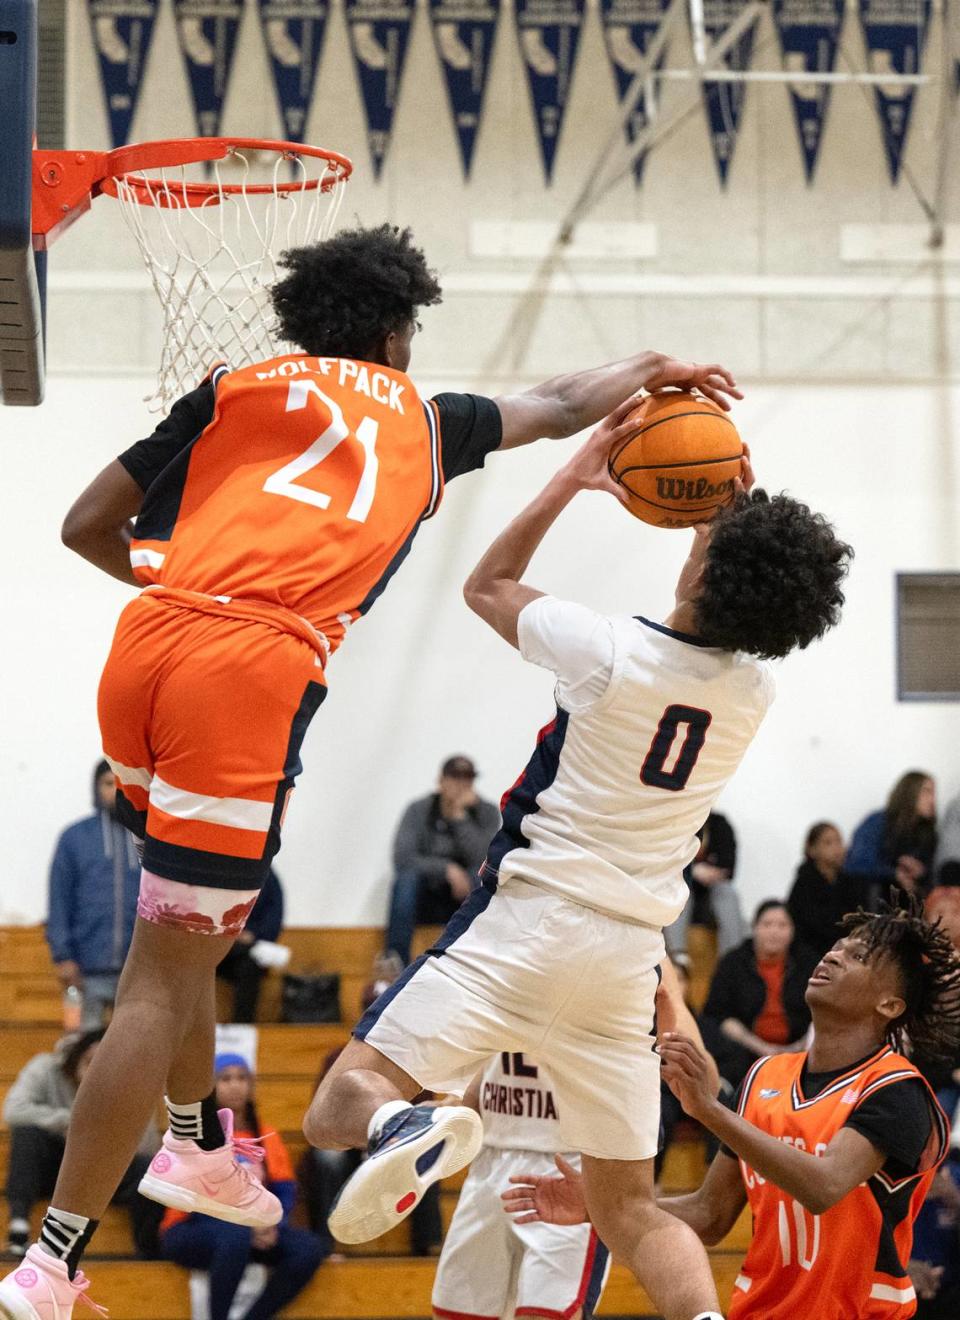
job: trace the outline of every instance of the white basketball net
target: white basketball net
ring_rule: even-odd
[[[160,301],[163,315],[163,342],[156,391],[146,399],[150,410],[166,412],[178,397],[197,386],[215,363],[224,361],[233,368],[280,355],[293,347],[280,341],[267,290],[278,277],[277,257],[285,250],[321,241],[333,231],[347,175],[323,157],[277,155],[265,178],[252,173],[251,153],[232,147],[228,160],[240,167],[240,177],[221,178],[224,161],[213,162],[212,175],[204,179],[201,166],[175,166],[116,177],[116,194]],[[186,205],[183,189],[202,180],[214,185],[209,198],[198,205]],[[309,179],[324,179],[325,187],[304,188]],[[250,185],[268,183],[265,192],[249,192]]]

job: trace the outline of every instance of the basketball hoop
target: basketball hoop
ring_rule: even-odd
[[[136,241],[163,311],[163,343],[156,392],[147,400],[151,409],[165,411],[178,396],[195,386],[218,360],[235,367],[278,355],[288,348],[278,340],[267,289],[278,276],[277,258],[283,250],[319,242],[331,233],[352,166],[346,157],[324,149],[290,142],[235,138],[203,138],[138,144],[106,153],[34,152],[34,245],[43,247],[99,194],[114,196]],[[227,160],[240,168],[224,178],[221,165]]]

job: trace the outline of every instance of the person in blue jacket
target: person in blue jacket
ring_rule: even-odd
[[[118,820],[115,808],[116,784],[113,772],[105,760],[95,767],[93,782],[93,814],[67,827],[58,839],[50,871],[46,936],[58,978],[64,990],[75,986],[82,996],[81,1029],[92,1030],[103,1025],[104,1010],[114,1002],[119,975],[132,937],[140,879],[140,864],[132,836]]]
[[[894,786],[884,809],[869,814],[855,830],[843,866],[844,873],[858,884],[870,907],[875,908],[880,900],[888,898],[891,885],[907,896],[924,897],[930,890],[933,880],[933,863],[937,845],[936,792],[933,777],[924,771],[912,770],[903,775]]]

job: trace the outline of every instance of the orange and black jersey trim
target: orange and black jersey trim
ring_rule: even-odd
[[[405,559],[422,522],[436,512],[447,480],[480,467],[502,440],[500,411],[492,400],[473,395],[443,394],[423,401],[408,376],[388,368],[347,359],[291,355],[232,371],[218,367],[202,385],[178,401],[152,434],[119,456],[119,461],[145,492],[131,542],[131,564],[142,585],[286,611],[293,630],[310,629],[322,664],[339,645],[350,625],[369,610]]]

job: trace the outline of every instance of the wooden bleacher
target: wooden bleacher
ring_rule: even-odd
[[[383,934],[374,928],[290,928],[282,936],[293,952],[290,970],[340,973],[342,1023],[325,1025],[279,1025],[281,977],[273,972],[266,978],[259,1008],[258,1104],[264,1122],[281,1132],[296,1162],[306,1146],[299,1127],[320,1066],[328,1051],[345,1042],[360,1010],[360,998]],[[404,1223],[376,1242],[345,1250],[349,1259],[326,1264],[306,1292],[283,1314],[294,1320],[385,1320],[430,1316],[430,1297],[435,1261],[409,1256],[409,1225]],[[51,1048],[61,1034],[61,994],[53,973],[41,927],[0,928],[0,1105],[19,1070],[34,1054]],[[111,1320],[188,1320],[189,1306],[187,1274],[173,1265],[134,1261],[126,1211],[112,1206],[104,1217],[89,1256],[96,1300],[110,1309]],[[651,1303],[626,1269],[614,1266],[599,1314],[644,1317],[653,1314]],[[687,1191],[701,1181],[705,1166],[701,1140],[677,1142],[668,1153],[662,1183],[670,1191]],[[710,1253],[721,1298],[728,1297],[750,1235],[750,1221],[745,1213],[726,1239]],[[691,929],[691,997],[699,1007],[705,995],[716,954],[712,934],[696,927]],[[441,1214],[445,1229],[452,1216],[464,1174],[441,1184]],[[5,1179],[9,1156],[9,1132],[0,1123],[0,1178]],[[436,935],[436,929],[419,930],[415,951],[427,946]],[[6,1204],[0,1202],[0,1239],[6,1236]],[[220,1006],[225,1010],[230,997],[224,994]]]

